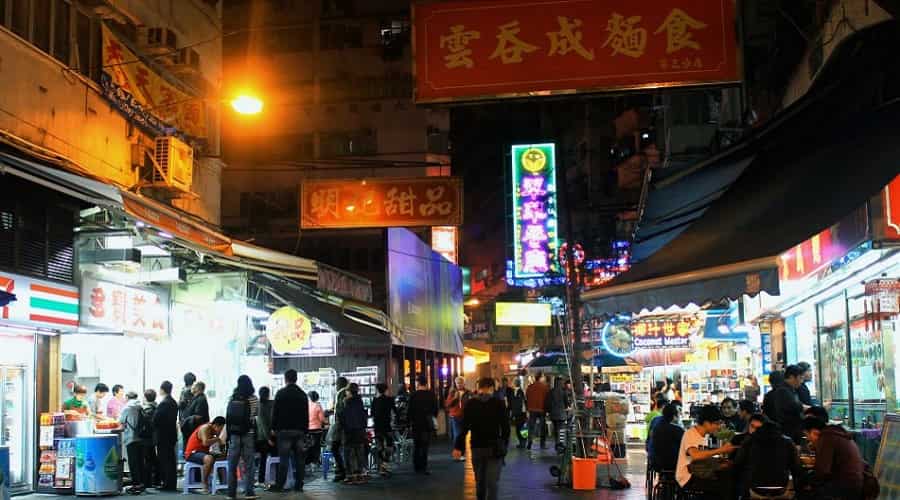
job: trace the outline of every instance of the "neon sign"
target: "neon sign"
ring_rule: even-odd
[[[513,220],[514,228],[512,280],[517,281],[530,278],[542,278],[560,272],[556,256],[559,248],[556,186],[555,143],[527,145],[515,145],[511,147],[512,167]]]

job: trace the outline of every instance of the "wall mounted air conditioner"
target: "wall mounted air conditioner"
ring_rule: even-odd
[[[193,172],[193,148],[174,136],[156,137],[155,154],[156,168],[154,168],[153,184],[162,184],[186,192],[191,192]]]

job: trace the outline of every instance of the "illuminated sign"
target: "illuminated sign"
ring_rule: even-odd
[[[547,303],[510,303],[496,302],[496,324],[502,326],[551,326],[552,322],[551,304]]]
[[[557,211],[555,145],[551,143],[528,145],[514,145],[511,149],[512,172],[513,216],[513,247],[514,251],[512,271],[512,279],[539,278],[560,273],[557,254],[559,248]]]
[[[468,267],[460,267],[462,275],[462,289],[464,297],[468,297],[472,294],[471,287],[471,269]]]
[[[81,290],[80,323],[84,326],[98,328],[128,334],[153,338],[165,338],[169,331],[169,296],[164,290],[150,290],[131,287],[98,280],[86,274],[82,279]]]
[[[621,0],[460,0],[435,2],[413,2],[414,58],[417,102],[425,102],[547,95],[566,91],[661,87],[739,82],[741,75],[734,0],[656,0],[652,2],[636,2]]]
[[[451,177],[422,177],[418,178],[383,178],[354,180],[342,179],[307,179],[301,184],[300,203],[300,223],[302,229],[407,227],[458,225],[462,223],[462,179]]]
[[[266,324],[266,335],[274,352],[278,354],[285,354],[297,352],[309,344],[312,333],[312,324],[309,318],[296,309],[290,306],[285,306],[270,314]]]
[[[658,318],[651,317],[638,319],[631,323],[631,331],[635,348],[642,349],[673,348],[685,348],[690,346],[690,337],[698,333],[705,323],[702,317],[698,315]]]
[[[458,260],[458,228],[454,226],[436,226],[431,229],[431,243],[433,250],[439,253],[452,263],[456,264]]]

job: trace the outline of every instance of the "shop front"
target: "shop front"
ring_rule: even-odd
[[[900,312],[898,297],[900,290],[900,233],[892,225],[892,193],[900,194],[900,177],[861,209],[783,254],[780,271],[782,290],[778,296],[762,295],[756,298],[743,298],[748,319],[767,329],[776,329],[783,323],[783,347],[785,364],[808,362],[812,367],[813,380],[807,384],[814,398],[830,410],[831,417],[854,429],[876,429],[881,427],[886,413],[898,411],[898,372],[897,331]]]
[[[0,288],[7,296],[0,308],[0,405],[0,445],[8,455],[9,472],[9,485],[13,493],[31,490],[36,460],[37,425],[36,416],[41,406],[47,402],[48,392],[37,383],[44,380],[43,373],[50,365],[50,347],[60,333],[73,331],[78,325],[78,291],[70,286],[8,273],[0,273]]]

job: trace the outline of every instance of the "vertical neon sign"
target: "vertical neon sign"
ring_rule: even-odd
[[[555,143],[516,145],[511,147],[512,171],[514,259],[513,266],[513,278],[539,278],[559,272],[556,256],[559,244],[558,239],[558,225],[555,150]]]

